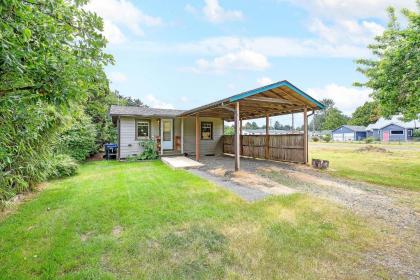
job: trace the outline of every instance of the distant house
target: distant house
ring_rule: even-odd
[[[262,129],[243,129],[242,134],[243,135],[265,135],[266,133],[266,129],[264,128]],[[304,133],[300,131],[296,131],[280,130],[270,129],[269,131],[269,135],[279,135],[293,133]]]
[[[376,123],[369,125],[366,129],[368,137],[372,137],[380,141],[405,141],[413,139],[413,130],[419,127],[418,121],[414,121],[406,122],[402,121],[400,116],[394,116],[388,120],[384,118],[380,118]]]
[[[342,142],[347,141],[357,141],[365,139],[367,135],[366,131],[366,127],[362,126],[342,125],[342,126],[332,131],[333,140],[336,141]]]

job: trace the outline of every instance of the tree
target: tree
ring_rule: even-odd
[[[420,112],[420,14],[420,1],[417,0],[417,11],[411,11],[403,8],[402,13],[408,22],[405,28],[401,28],[393,7],[388,8],[389,18],[388,28],[379,36],[375,37],[375,43],[368,46],[375,58],[371,59],[359,59],[355,62],[359,65],[357,70],[366,76],[367,80],[365,83],[356,82],[355,86],[363,86],[371,88],[373,91],[371,95],[375,101],[379,104],[381,114],[386,117],[398,114],[402,114],[405,120],[415,120]]]
[[[366,102],[361,106],[360,106],[353,112],[352,117],[349,121],[349,124],[353,125],[366,126],[372,123],[375,123],[380,117],[378,104],[375,102]]]
[[[319,131],[320,130],[321,130],[325,121],[326,113],[332,108],[334,108],[335,104],[333,100],[331,99],[325,98],[321,100],[321,103],[325,105],[325,108],[322,110],[315,113],[309,125],[309,127],[314,128]]]
[[[283,128],[279,121],[275,121],[274,128],[276,130],[282,130]]]
[[[342,125],[346,124],[348,121],[348,117],[344,116],[341,111],[335,108],[330,108],[326,113],[324,122],[323,123],[321,129],[324,130],[332,130],[337,128]]]
[[[104,66],[113,62],[112,56],[105,53],[106,40],[101,34],[104,22],[98,16],[82,9],[87,0],[66,1],[60,0],[7,0],[0,3],[0,204],[18,192],[22,192],[51,175],[57,166],[64,167],[56,161],[66,158],[54,154],[59,135],[68,120],[74,118],[73,111],[84,111],[97,117],[96,114],[103,116],[103,107],[97,110],[96,103],[90,107],[89,102],[109,98],[108,80],[104,72]]]

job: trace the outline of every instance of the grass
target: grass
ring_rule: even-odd
[[[298,194],[285,197],[274,197],[255,203],[246,203],[231,193],[184,171],[170,169],[158,161],[141,163],[97,162],[84,164],[76,177],[49,182],[47,188],[31,200],[20,205],[16,211],[0,220],[0,279],[223,279],[328,279],[347,278],[369,279],[388,275],[386,268],[374,266],[363,259],[364,253],[378,246],[377,241],[380,235],[350,213],[325,201]]]
[[[358,152],[356,150],[367,145],[360,143],[310,143],[309,151],[312,158],[316,158],[325,159],[330,161],[330,168],[329,173],[336,176],[387,186],[397,187],[416,191],[420,191],[420,178],[419,174],[420,166],[420,143],[390,144],[374,144],[373,146],[384,148],[388,151],[384,153],[376,152]]]

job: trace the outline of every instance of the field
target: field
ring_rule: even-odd
[[[172,170],[157,161],[144,163],[98,162],[84,164],[77,176],[47,183],[44,190],[0,220],[0,251],[1,279],[175,279],[219,279],[223,278],[244,279],[369,279],[390,276],[386,266],[377,266],[365,260],[370,251],[381,246],[382,232],[348,211],[330,202],[303,194],[273,197],[254,203],[246,203],[233,194],[211,183],[182,170]]]
[[[330,161],[330,168],[327,172],[335,176],[382,185],[408,189],[413,190],[420,190],[420,143],[408,143],[376,144],[372,144],[373,147],[385,149],[381,151],[357,151],[360,149],[369,145],[360,143],[328,143],[310,142],[309,153],[311,158],[325,159]]]

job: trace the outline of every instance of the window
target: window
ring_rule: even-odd
[[[204,140],[212,140],[213,138],[213,123],[211,122],[201,122],[201,139]]]
[[[150,129],[150,125],[149,121],[137,121],[137,138],[140,139],[149,138]]]
[[[396,131],[391,131],[391,134],[394,135],[403,135],[404,133],[404,131],[403,130],[400,130]]]
[[[408,131],[408,136],[411,137],[413,136],[413,131],[414,130],[410,129]]]

